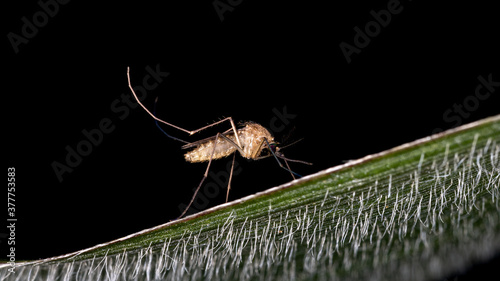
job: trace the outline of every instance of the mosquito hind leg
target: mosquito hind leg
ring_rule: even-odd
[[[155,114],[151,113],[140,101],[137,96],[131,84],[130,73],[130,69],[131,68],[127,67],[127,73],[128,85],[135,99],[140,106],[152,117],[158,122],[160,122],[177,129],[189,134],[190,135],[192,135],[196,133],[211,127],[219,124],[225,121],[230,121],[232,129],[235,135],[236,141],[239,147],[242,147],[239,138],[235,124],[231,117],[228,117],[208,125],[192,131],[188,130],[167,122],[155,116]]]
[[[240,141],[239,138],[237,129],[233,120],[232,117],[227,117],[223,119],[208,125],[198,129],[194,130],[189,133],[191,135],[206,129],[219,124],[225,121],[229,121],[230,123],[235,136],[237,145],[241,148],[242,146]]]
[[[190,133],[190,131],[185,129],[169,123],[155,116],[155,114],[151,113],[141,102],[138,98],[131,84],[130,73],[130,69],[131,68],[127,67],[127,73],[128,85],[135,99],[140,106],[152,117],[157,121],[161,122],[167,125],[182,131],[187,132],[185,133]]]
[[[189,142],[183,140],[172,136],[165,132],[161,127],[158,121],[158,120],[155,119],[155,123],[156,125],[162,133],[163,133],[168,137],[172,139],[183,143],[188,144]],[[156,115],[156,107],[158,99],[158,97],[156,97],[153,110],[153,115],[157,116]]]

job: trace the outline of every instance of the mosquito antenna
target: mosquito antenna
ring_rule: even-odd
[[[296,128],[294,125],[290,130],[288,130],[287,134],[283,136],[282,141],[284,143],[288,141],[294,133],[294,132]]]
[[[184,143],[188,144],[189,142],[183,140],[172,136],[166,133],[161,127],[157,119],[155,117],[155,123],[156,125],[159,129],[162,132],[168,137],[174,140]],[[153,111],[153,115],[156,116],[156,107],[158,99],[156,96]]]
[[[297,143],[303,140],[305,138],[301,138],[301,139],[295,141],[291,143],[284,146],[280,146],[280,149],[283,149],[296,144]]]

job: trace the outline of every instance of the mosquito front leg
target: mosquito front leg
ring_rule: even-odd
[[[235,135],[236,141],[239,147],[242,147],[239,138],[235,124],[231,117],[228,117],[218,121],[211,124],[195,130],[190,131],[167,122],[155,116],[155,114],[151,113],[140,101],[137,96],[131,84],[130,74],[129,67],[127,67],[127,71],[128,85],[134,97],[139,105],[153,118],[157,121],[165,124],[172,127],[187,133],[190,135],[192,135],[203,130],[211,127],[221,123],[225,121],[230,121],[232,129]]]
[[[291,170],[287,160],[285,159],[283,159],[287,167],[286,171],[287,170],[290,171],[293,179],[295,180],[296,179],[294,175],[295,173],[292,171]],[[299,177],[301,176],[297,174]]]
[[[278,163],[280,167],[288,171],[292,176],[294,180],[295,178],[295,176],[302,177],[302,176],[294,172],[290,169],[288,164],[286,160],[287,159],[283,159],[285,162],[287,166],[288,167],[283,166],[283,165],[279,160],[275,153],[271,147],[271,146],[266,138],[264,138],[263,142],[265,142],[268,148]]]

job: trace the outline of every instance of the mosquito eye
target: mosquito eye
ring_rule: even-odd
[[[278,146],[274,143],[272,144],[270,144],[270,149],[271,147],[272,152],[276,152],[279,151],[279,147],[276,147]]]

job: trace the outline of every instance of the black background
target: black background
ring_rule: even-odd
[[[207,165],[185,163],[180,143],[166,137],[156,128],[152,119],[140,108],[117,113],[111,109],[113,102],[131,94],[127,86],[126,67],[130,65],[133,86],[140,86],[149,66],[170,74],[148,93],[144,102],[150,109],[158,96],[158,116],[191,131],[228,115],[240,121],[254,121],[269,128],[277,109],[295,115],[283,129],[274,133],[277,140],[285,143],[305,139],[283,151],[288,157],[313,162],[313,166],[292,163],[293,171],[305,175],[427,136],[437,131],[499,114],[499,88],[486,99],[464,106],[464,101],[472,101],[480,76],[500,81],[497,13],[492,5],[473,3],[437,3],[430,1],[400,1],[401,13],[391,15],[391,19],[348,64],[339,46],[343,42],[354,46],[355,27],[362,29],[375,18],[369,12],[387,9],[388,1],[340,1],[327,5],[322,1],[243,1],[224,13],[222,22],[212,1],[167,1],[136,1],[114,5],[73,1],[59,6],[57,13],[15,52],[8,33],[22,34],[23,16],[33,23],[33,15],[42,9],[36,1],[24,1],[23,5],[9,8],[4,39],[6,58],[3,96],[7,166],[16,168],[16,255],[18,260],[50,257],[89,247],[167,222],[180,214],[179,204],[188,202]],[[249,161],[237,156],[241,172],[233,178],[230,201],[289,181],[292,177],[271,159]],[[115,128],[69,173],[64,173],[60,183],[52,166],[55,161],[66,165],[66,145],[75,149],[85,138],[81,130],[91,131],[108,117]],[[199,135],[191,136],[171,128],[163,128],[173,135],[191,141],[229,128],[227,124]],[[222,187],[206,207],[224,203],[226,189]],[[213,172],[226,170],[228,158],[213,163]],[[465,108],[462,116],[453,111],[457,105]]]

